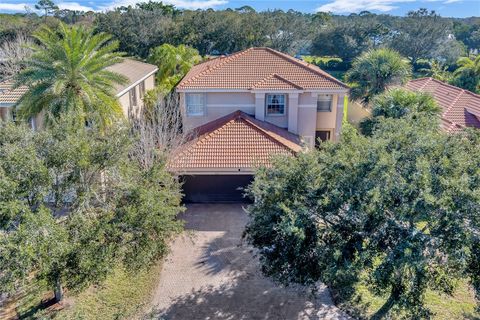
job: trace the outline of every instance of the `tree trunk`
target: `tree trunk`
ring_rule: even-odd
[[[56,281],[55,282],[55,286],[54,291],[55,301],[57,302],[61,302],[63,299],[63,291],[60,278],[61,277],[57,277]]]
[[[394,306],[398,298],[400,293],[398,289],[396,288],[392,288],[391,293],[389,297],[386,302],[382,305],[382,307],[375,312],[376,313],[372,315],[371,320],[378,320],[382,319],[386,316],[387,316],[392,307]]]

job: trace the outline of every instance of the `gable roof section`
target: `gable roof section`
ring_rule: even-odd
[[[407,89],[415,91],[430,93],[442,110],[441,119],[442,117],[442,128],[448,132],[453,132],[461,130],[465,127],[473,127],[480,128],[480,100],[480,96],[472,92],[453,86],[432,78],[422,78],[409,81],[406,85]]]
[[[105,68],[110,71],[115,72],[124,76],[128,79],[127,83],[123,85],[117,85],[115,86],[117,97],[121,96],[127,91],[157,71],[158,67],[154,65],[130,59],[125,59],[121,62]]]
[[[194,89],[227,89],[240,90],[269,89],[273,90],[288,89],[330,89],[347,90],[348,86],[314,65],[310,64],[269,48],[250,48],[228,56],[224,56],[204,62],[193,67],[177,86],[177,90]]]
[[[227,172],[253,172],[254,168],[264,165],[268,166],[273,155],[293,155],[302,150],[299,137],[273,125],[256,119],[239,110],[228,115],[210,122],[193,130],[189,141],[177,149],[169,163],[169,169],[173,171],[183,171],[187,173],[206,171]]]

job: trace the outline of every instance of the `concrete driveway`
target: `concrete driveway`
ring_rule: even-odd
[[[260,274],[258,261],[254,256],[254,250],[240,239],[248,218],[240,204],[199,204],[190,206],[182,217],[186,222],[187,231],[173,242],[170,254],[164,264],[160,281],[152,302],[154,308],[149,318],[170,320],[171,319],[285,319],[348,319],[333,305],[328,290],[322,288],[315,298],[302,287],[291,287],[285,288],[277,285]]]

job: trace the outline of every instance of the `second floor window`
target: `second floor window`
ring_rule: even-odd
[[[145,81],[143,81],[139,83],[139,93],[140,99],[144,99],[143,98],[145,94]]]
[[[186,110],[187,116],[203,116],[205,113],[205,95],[202,93],[187,93],[186,96]]]
[[[138,106],[137,105],[137,100],[136,89],[134,86],[129,92],[129,99],[130,107]]]
[[[317,104],[317,112],[331,112],[332,110],[332,108],[333,96],[329,94],[325,94],[323,95],[318,95]]]
[[[269,115],[285,115],[286,107],[286,95],[284,94],[267,94],[266,99],[266,114]]]

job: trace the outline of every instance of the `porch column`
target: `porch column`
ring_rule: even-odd
[[[345,94],[339,94],[337,100],[336,120],[335,133],[334,141],[339,141],[341,132],[343,119],[344,109],[344,102]]]
[[[299,94],[297,93],[291,93],[289,94],[288,95],[288,131],[294,133],[294,134],[298,134],[298,106]]]
[[[255,93],[255,118],[259,120],[264,121],[265,119],[265,94],[263,93]]]

